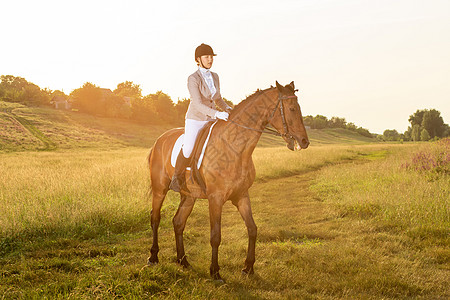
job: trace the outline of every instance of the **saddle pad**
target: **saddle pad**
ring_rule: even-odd
[[[174,168],[175,167],[176,161],[182,147],[184,136],[182,133],[176,141],[172,150],[171,159],[171,164]],[[209,129],[208,135],[203,145],[202,149],[197,165],[197,169],[199,169],[201,165],[204,155],[212,130],[212,129],[217,122],[217,121],[213,123]],[[190,167],[187,167],[187,170],[190,170]]]

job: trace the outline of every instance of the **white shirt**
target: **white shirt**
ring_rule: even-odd
[[[211,97],[213,97],[215,95],[216,91],[213,78],[210,70],[202,67],[199,67],[200,73],[201,71],[202,76],[207,84],[208,87],[211,93]]]

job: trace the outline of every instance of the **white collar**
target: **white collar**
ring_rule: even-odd
[[[204,67],[199,66],[199,69],[202,74],[202,75],[206,75],[211,74],[211,73],[210,69],[202,68]]]

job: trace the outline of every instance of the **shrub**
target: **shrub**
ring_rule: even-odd
[[[446,138],[431,144],[424,150],[415,153],[412,158],[410,162],[403,164],[404,168],[420,172],[423,172],[433,176],[437,176],[441,175],[450,174],[450,138]]]

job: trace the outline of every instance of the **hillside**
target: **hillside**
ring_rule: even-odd
[[[98,117],[86,114],[41,107],[29,107],[16,103],[0,101],[0,151],[53,150],[58,149],[89,148],[99,148],[112,149],[126,147],[139,147],[150,148],[158,136],[174,126],[168,125],[157,125],[141,124],[126,120]],[[312,145],[325,144],[357,144],[373,142],[374,140],[345,129],[331,129],[317,130],[308,130]],[[284,141],[279,137],[263,135],[258,145],[260,147],[268,147],[284,145]]]

